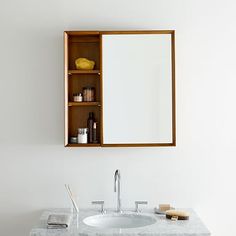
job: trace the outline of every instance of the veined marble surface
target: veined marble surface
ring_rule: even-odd
[[[51,210],[44,211],[37,225],[33,227],[30,233],[30,236],[119,236],[183,236],[208,236],[211,234],[193,210],[189,209],[185,209],[191,214],[189,220],[185,221],[174,221],[168,220],[165,216],[161,215],[154,214],[153,209],[145,210],[141,213],[149,214],[157,219],[156,223],[146,226],[137,228],[119,229],[103,229],[86,225],[83,221],[86,217],[94,215],[101,214],[99,212],[94,210],[88,209],[82,209],[77,216],[73,213],[73,220],[70,228],[66,229],[47,229],[47,219],[50,214],[61,213],[67,213],[71,214],[69,209],[49,209]],[[115,211],[110,210],[106,213],[111,213]]]

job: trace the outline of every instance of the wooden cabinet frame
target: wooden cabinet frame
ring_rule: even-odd
[[[176,112],[175,89],[175,30],[146,30],[144,31],[64,31],[64,77],[65,99],[64,103],[65,117],[65,136],[64,143],[66,147],[134,147],[157,146],[176,146]],[[171,45],[172,67],[172,142],[168,143],[153,143],[131,144],[103,144],[103,92],[102,85],[103,87],[102,72],[102,35],[106,34],[171,34]],[[77,122],[83,125],[85,124],[85,113],[86,115],[90,109],[96,114],[96,118],[99,123],[99,143],[91,144],[73,144],[69,143],[69,136],[76,136],[75,129]],[[97,93],[96,102],[90,103],[73,103],[71,99],[70,99],[74,90],[73,86],[74,80],[79,80],[79,77],[89,78],[88,76],[92,77],[90,81],[96,88]],[[94,57],[96,62],[95,69],[91,71],[77,71],[73,65],[74,59],[77,57],[86,57],[87,54]],[[85,83],[81,80],[79,89]],[[74,53],[74,51],[78,51],[78,54]],[[79,119],[73,118],[74,116]]]

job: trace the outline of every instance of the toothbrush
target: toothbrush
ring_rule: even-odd
[[[69,196],[71,201],[72,201],[73,206],[77,213],[79,212],[79,210],[73,195],[71,190],[68,184],[67,186],[65,183],[65,187]]]
[[[65,185],[67,192],[72,202],[73,206],[78,214],[79,210],[73,195],[71,190],[69,186],[70,185]]]

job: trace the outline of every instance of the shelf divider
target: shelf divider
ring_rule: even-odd
[[[68,106],[101,106],[100,103],[101,102],[70,102],[69,101]]]
[[[100,70],[68,70],[68,75],[79,74],[96,74],[100,75]]]
[[[89,143],[85,144],[79,143],[71,144],[73,143],[69,143],[65,146],[68,147],[99,147],[102,145],[99,143]]]

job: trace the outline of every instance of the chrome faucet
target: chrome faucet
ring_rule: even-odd
[[[117,212],[119,213],[123,212],[121,210],[121,205],[120,190],[120,181],[121,177],[120,172],[118,169],[115,171],[114,180],[114,192],[117,192]]]

